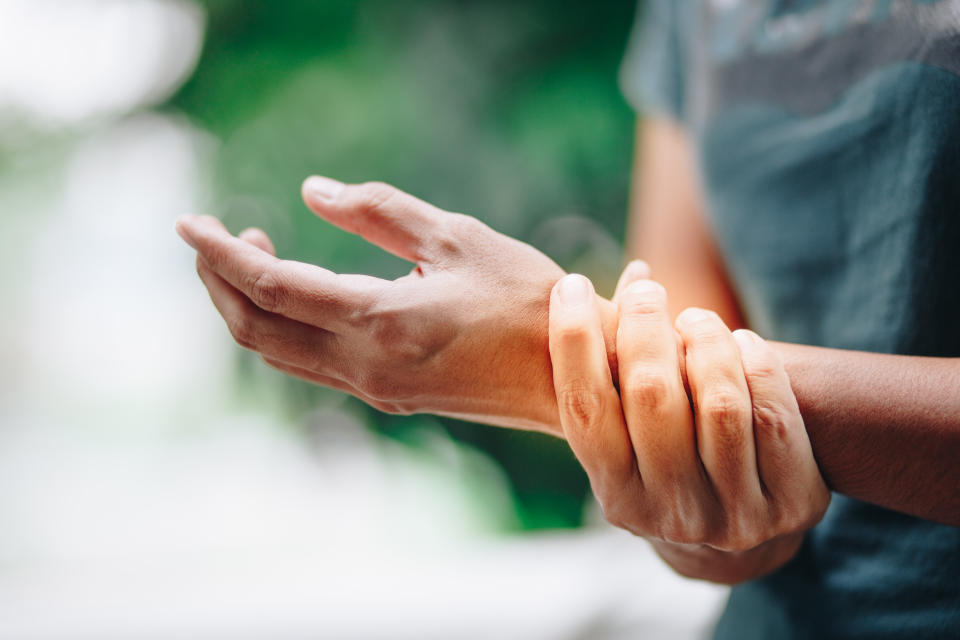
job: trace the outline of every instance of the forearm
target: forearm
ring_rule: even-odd
[[[696,155],[685,130],[669,120],[645,118],[638,125],[625,249],[628,257],[642,259],[649,265],[656,280],[666,288],[671,317],[676,317],[683,309],[693,306],[709,309],[719,314],[731,329],[745,326],[738,303],[705,211],[697,171]]]
[[[851,497],[934,521],[960,526],[960,389],[960,359],[886,355],[774,343],[785,362],[821,472],[831,489]]]

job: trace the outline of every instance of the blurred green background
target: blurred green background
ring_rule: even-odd
[[[255,225],[269,232],[282,256],[319,264],[337,271],[397,277],[410,269],[394,257],[313,217],[299,201],[299,182],[317,172],[346,181],[383,180],[448,210],[473,214],[498,230],[536,245],[567,269],[588,273],[602,291],[610,289],[620,264],[634,116],[618,91],[616,75],[636,9],[635,0],[486,2],[299,0],[260,2],[209,0],[204,49],[195,72],[164,108],[185,115],[220,141],[215,150],[213,185],[207,212],[221,217],[233,232]],[[442,419],[441,424],[455,438],[484,450],[504,467],[513,489],[520,528],[578,526],[588,488],[584,475],[564,443],[553,438]],[[371,428],[402,441],[414,443],[424,418],[386,416],[354,400]],[[303,416],[329,392],[295,380],[284,380],[284,405],[292,418]],[[265,366],[251,354],[239,354],[238,398],[254,397]]]
[[[343,271],[397,277],[410,266],[314,217],[299,200],[300,181],[314,172],[349,181],[384,180],[447,209],[462,211],[538,247],[567,269],[589,274],[602,293],[610,294],[620,270],[634,119],[615,82],[635,10],[634,0],[601,2],[479,1],[0,0],[0,261],[3,308],[0,323],[0,638],[393,638],[542,638],[703,637],[727,591],[673,575],[648,545],[601,521],[583,474],[562,440],[428,416],[386,416],[343,394],[289,379],[235,345],[194,271],[194,252],[173,232],[174,219],[187,212],[216,214],[235,232],[253,224],[269,231],[282,255]]]

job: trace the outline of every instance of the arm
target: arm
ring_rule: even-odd
[[[618,292],[619,322],[617,341],[621,386],[615,389],[603,355],[603,339],[592,289],[583,276],[569,275],[558,283],[550,306],[550,349],[563,433],[587,473],[605,516],[613,523],[649,540],[666,562],[683,575],[727,583],[740,582],[770,572],[790,559],[799,547],[805,531],[821,518],[831,497],[815,463],[808,438],[782,362],[768,343],[745,329],[732,334],[715,313],[692,308],[677,316],[676,331],[670,320],[663,287],[642,278]],[[680,352],[673,345],[675,335],[680,335]],[[685,377],[679,367],[686,360]]]
[[[881,355],[771,342],[785,363],[819,466],[830,487],[849,496],[920,517],[960,526],[960,422],[960,359]],[[743,326],[734,294],[720,262],[705,215],[690,145],[681,129],[667,121],[655,120],[641,125],[629,227],[630,250],[649,262],[653,272],[670,293],[670,313],[675,316],[678,310],[693,305],[715,309],[730,327]]]
[[[551,287],[564,272],[546,256],[466,216],[444,212],[383,184],[351,185],[319,181],[334,191],[323,195],[310,188],[314,179],[305,184],[304,199],[315,214],[418,264],[411,274],[395,281],[335,274],[315,266],[279,260],[268,251],[232,236],[213,218],[184,218],[177,229],[198,252],[198,271],[239,344],[258,351],[268,363],[294,376],[347,391],[379,409],[396,413],[428,412],[561,435],[547,343],[547,310]],[[960,484],[960,426],[957,422],[957,361],[836,352],[808,347],[777,345],[787,366],[821,469],[831,486],[851,496],[922,517],[960,525],[960,497],[950,490]],[[631,214],[631,245],[652,254],[654,272],[671,289],[671,315],[687,304],[716,309],[731,328],[741,324],[737,305],[704,221],[692,156],[682,131],[662,122],[643,126],[636,182],[647,187],[635,199]],[[617,378],[615,305],[597,297],[611,374]]]
[[[638,122],[627,233],[627,252],[629,256],[642,258],[669,293],[669,312],[674,319],[682,309],[694,306],[713,310],[732,328],[745,327],[733,288],[727,275],[706,216],[697,177],[696,160],[685,132],[677,125],[666,119],[645,119]]]
[[[864,501],[934,521],[960,527],[960,359],[888,355],[773,343],[785,362],[822,473],[833,490]]]

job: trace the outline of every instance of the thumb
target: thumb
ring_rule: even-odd
[[[412,262],[431,262],[443,252],[446,233],[452,215],[389,185],[376,182],[350,185],[325,177],[313,176],[306,179],[302,186],[302,196],[306,204],[316,215],[349,232],[356,234],[391,253]]]

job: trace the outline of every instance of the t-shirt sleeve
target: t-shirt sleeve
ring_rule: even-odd
[[[643,0],[641,4],[620,71],[620,87],[627,100],[638,113],[664,115],[682,123],[685,118],[685,53],[681,7],[687,0]]]

